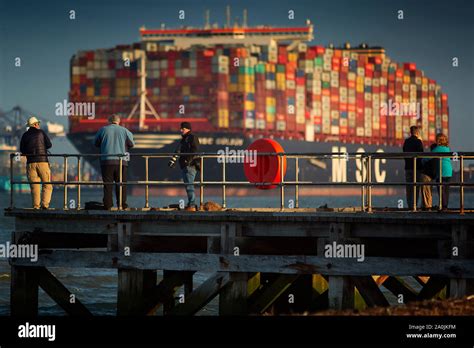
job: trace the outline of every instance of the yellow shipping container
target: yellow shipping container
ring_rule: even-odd
[[[182,90],[183,95],[190,95],[190,86],[184,86],[183,85]]]
[[[236,84],[229,84],[228,87],[228,91],[231,92],[237,92],[238,88],[238,85]]]
[[[269,106],[276,106],[276,102],[275,98],[271,97],[266,97],[266,105]]]
[[[167,85],[170,86],[175,86],[175,78],[171,78],[171,77],[167,79]]]
[[[78,75],[73,75],[72,83],[73,82],[75,84],[79,84],[80,82],[80,76]]]
[[[255,102],[253,101],[247,101],[249,100],[245,101],[245,105],[244,106],[245,110],[254,110],[255,108]]]
[[[222,119],[230,117],[229,116],[229,110],[227,109],[219,109],[218,111],[218,115],[219,119],[223,118]]]
[[[275,122],[275,114],[267,113],[266,114],[266,121],[269,122]]]
[[[94,88],[92,87],[87,87],[86,93],[87,97],[93,97],[94,95]]]
[[[269,63],[267,63],[266,66],[266,72],[275,72],[275,64]]]
[[[288,61],[291,62],[296,62],[298,57],[298,54],[296,53],[289,53],[288,56]]]

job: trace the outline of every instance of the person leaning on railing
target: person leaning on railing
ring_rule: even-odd
[[[453,170],[452,168],[451,159],[448,157],[443,157],[441,160],[441,167],[442,183],[449,183],[451,179]],[[448,137],[444,134],[440,133],[436,135],[436,142],[437,146],[431,152],[442,153],[448,153],[452,151],[449,147]],[[449,200],[449,186],[442,186],[442,209],[444,210],[448,208]],[[439,161],[438,166],[436,172],[436,178],[439,182]],[[438,186],[438,195],[440,192],[440,186]]]
[[[433,158],[422,158],[422,167],[420,177],[422,183],[429,183],[433,181],[436,177],[436,171],[439,166],[437,159]],[[430,210],[432,207],[432,185],[423,185],[421,188],[422,204],[422,208],[425,210]],[[437,145],[436,142],[430,146],[431,153]]]
[[[102,177],[104,182],[120,182],[120,158],[114,155],[127,153],[128,149],[134,146],[133,134],[129,130],[124,127],[120,126],[120,117],[116,115],[109,116],[109,124],[101,128],[97,133],[95,137],[95,146],[100,148],[100,153],[108,156],[100,156]],[[103,198],[104,208],[108,210],[113,206],[112,184],[108,184],[104,186],[104,196]],[[128,162],[123,157],[122,164],[122,182],[127,182],[127,172]],[[127,202],[127,190],[125,184],[122,189],[122,208],[125,209],[128,207]],[[120,187],[116,184],[116,198],[117,206],[120,207]]]
[[[410,132],[411,136],[405,140],[403,147],[403,153],[418,152],[423,152],[423,144],[421,139],[419,127],[415,126],[410,126]],[[405,177],[407,183],[413,183],[414,179],[414,171],[413,158],[405,158]],[[413,191],[415,187],[411,185],[406,185],[406,197],[408,208],[412,208],[414,203],[413,200]],[[420,181],[421,160],[416,160],[417,166],[417,175],[416,182]],[[417,185],[417,200],[418,200],[420,189]]]
[[[27,175],[29,182],[51,182],[51,172],[47,154],[47,150],[53,146],[48,136],[44,131],[40,129],[40,122],[36,117],[32,116],[28,120],[26,126],[30,127],[22,136],[20,143],[20,153],[27,155]],[[40,184],[30,184],[32,197],[33,209],[48,209],[50,204],[53,189],[52,184],[43,184],[42,193],[40,194],[41,189]]]

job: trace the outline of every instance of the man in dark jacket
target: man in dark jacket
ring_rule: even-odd
[[[416,126],[410,126],[410,132],[411,136],[405,140],[403,147],[403,152],[423,152],[423,144],[420,138],[420,129]],[[405,177],[407,183],[413,183],[414,179],[414,163],[413,158],[405,158]],[[414,202],[413,203],[414,186],[406,185],[406,198],[409,209],[413,208]],[[417,159],[416,163],[417,167],[417,183],[420,179],[420,175],[422,168],[421,159]],[[417,187],[417,201],[420,195],[419,187]]]
[[[22,136],[20,143],[20,150],[22,154],[27,155],[27,174],[29,182],[51,182],[51,173],[47,155],[47,150],[52,147],[52,143],[46,133],[40,129],[40,121],[35,117],[33,116],[28,119],[27,125],[29,128]],[[51,184],[43,184],[42,191],[40,184],[30,184],[32,197],[33,209],[48,209],[50,204],[53,188]]]
[[[188,185],[185,186],[187,194],[188,202],[186,209],[188,211],[196,211],[197,209],[195,201],[195,189],[193,184],[198,170],[200,170],[200,163],[198,157],[191,155],[181,155],[179,158],[179,163],[182,173],[183,182]],[[191,123],[187,122],[182,122],[180,128],[182,136],[180,144],[179,153],[198,153],[199,141],[198,137],[192,133]]]
[[[436,177],[436,173],[439,166],[439,161],[436,159],[423,158],[422,161],[422,169],[420,174],[421,182],[425,183],[429,183],[433,181]],[[430,210],[432,207],[432,185],[424,185],[421,187],[422,207],[425,210]],[[430,148],[431,153],[438,144],[432,144]]]
[[[113,155],[125,155],[128,150],[134,146],[133,134],[127,129],[119,125],[120,123],[120,117],[116,115],[109,116],[109,124],[101,128],[97,133],[95,139],[95,146],[100,147],[101,155],[101,167],[102,177],[104,182],[120,182],[120,157]],[[104,194],[103,201],[105,209],[110,210],[113,205],[113,184],[106,184],[104,187]],[[124,184],[127,180],[127,172],[128,162],[123,157],[122,164],[122,181]],[[125,209],[128,207],[127,202],[127,190],[125,184],[122,189],[122,208]],[[120,207],[120,186],[116,184],[116,198],[117,206]]]

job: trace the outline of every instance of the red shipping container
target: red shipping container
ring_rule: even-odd
[[[404,70],[407,70],[412,71],[416,70],[416,64],[414,63],[405,63],[403,64]]]
[[[321,46],[315,46],[316,51],[317,55],[323,55],[325,52],[325,47]]]
[[[297,77],[296,80],[296,84],[300,86],[303,85],[304,87],[305,83],[305,78],[303,77]]]
[[[281,64],[286,64],[287,62],[287,55],[285,54],[283,55],[278,55],[278,63]]]
[[[309,48],[307,51],[306,58],[312,60],[310,59],[314,59],[316,56],[316,50],[313,48]]]

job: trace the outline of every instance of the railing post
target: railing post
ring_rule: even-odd
[[[295,172],[295,179],[296,183],[295,188],[295,208],[299,208],[299,187],[298,183],[299,179],[299,159],[300,158],[296,157],[295,162],[295,167],[296,165]]]
[[[464,214],[464,159],[462,154],[460,157],[460,214]]]
[[[368,156],[368,171],[367,175],[368,181],[367,195],[368,203],[368,212],[371,213],[372,211],[372,191],[371,193],[372,187],[371,188],[372,183],[372,174],[371,176],[372,169],[372,165],[371,161],[372,157],[370,156]]]
[[[82,156],[78,155],[77,160],[78,160],[77,164],[78,176],[78,182],[79,182],[77,186],[77,204],[76,209],[79,210],[80,210],[81,204],[81,185],[80,183],[82,179],[81,170],[81,157]]]
[[[121,210],[122,210],[122,203],[123,191],[122,183],[123,179],[122,175],[123,165],[123,157],[120,157],[119,164],[119,200],[118,209]]]
[[[146,181],[145,190],[145,208],[149,208],[149,184],[148,186],[149,178],[149,157],[147,156],[145,156],[145,177]]]
[[[10,208],[12,209],[14,206],[14,192],[13,175],[14,172],[13,167],[13,160],[14,154],[10,154]]]
[[[63,176],[64,186],[64,190],[63,201],[64,199],[63,206],[64,210],[66,210],[68,209],[67,204],[68,188],[67,184],[68,170],[68,159],[67,155],[64,156],[63,169],[64,171]]]
[[[280,166],[280,192],[281,206],[281,210],[283,210],[285,209],[284,200],[285,199],[284,192],[285,187],[284,180],[283,160],[283,159],[281,154],[279,154]]]
[[[365,180],[366,172],[366,158],[364,154],[362,154],[361,157],[361,170],[362,174],[361,187],[361,207],[362,211],[365,211],[366,206],[365,201],[365,193],[366,189],[365,184],[366,178]]]
[[[439,156],[439,194],[439,208],[438,210],[442,211],[442,198],[443,194],[442,177],[442,163],[443,157]]]
[[[413,199],[413,211],[416,211],[417,207],[417,191],[416,181],[417,175],[417,160],[416,162],[417,157],[416,154],[413,158]]]
[[[200,158],[200,206],[202,207],[204,203],[204,187],[203,183],[204,179],[204,158],[202,155]]]
[[[226,184],[225,186],[226,178],[226,165],[227,157],[224,157],[222,169],[223,182],[222,189],[222,207],[225,208],[226,208]]]

